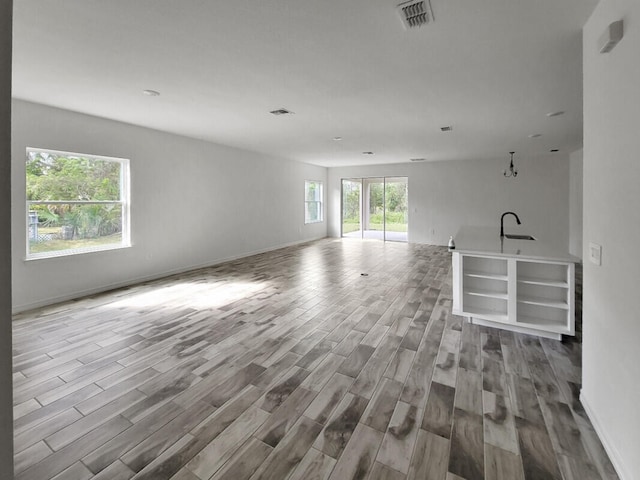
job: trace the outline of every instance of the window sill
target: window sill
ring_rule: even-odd
[[[117,244],[92,247],[74,250],[63,250],[51,252],[46,252],[28,255],[23,260],[27,262],[56,258],[76,256],[93,253],[126,249],[131,247],[130,243],[126,244]]]

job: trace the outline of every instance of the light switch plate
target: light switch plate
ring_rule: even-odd
[[[600,266],[601,264],[602,246],[594,243],[590,241],[589,253],[589,257],[591,262],[596,265]]]

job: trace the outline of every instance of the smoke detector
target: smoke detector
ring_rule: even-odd
[[[410,1],[399,4],[396,8],[406,30],[423,26],[434,20],[430,0],[420,0],[416,1]]]

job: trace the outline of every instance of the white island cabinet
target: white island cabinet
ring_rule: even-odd
[[[575,335],[575,330],[575,258],[565,252],[550,247],[541,240],[521,240],[500,238],[499,228],[479,227],[465,227],[455,237],[456,249],[452,251],[453,271],[453,313],[466,317],[473,323],[557,339],[564,335]]]

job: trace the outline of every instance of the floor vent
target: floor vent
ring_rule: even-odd
[[[431,7],[430,0],[420,0],[416,1],[403,2],[397,6],[397,10],[404,25],[405,29],[410,29],[420,27],[427,24],[431,21],[433,21],[433,12]]]

